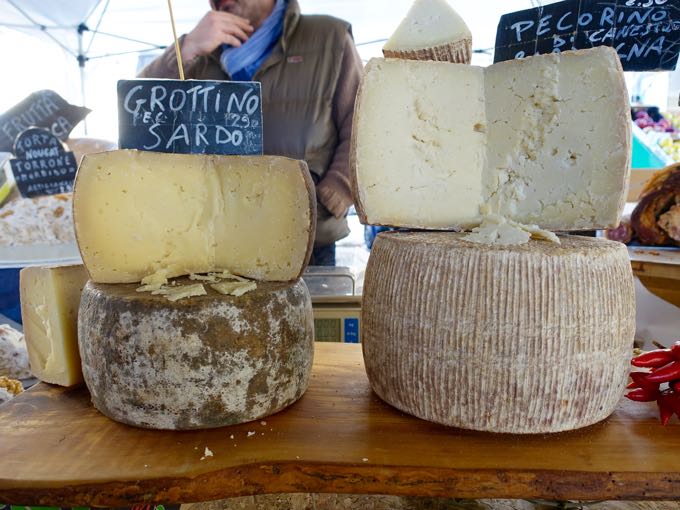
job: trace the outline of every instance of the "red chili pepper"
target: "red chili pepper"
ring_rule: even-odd
[[[636,388],[624,395],[631,400],[641,402],[649,402],[657,400],[660,398],[660,394],[658,390],[650,391],[643,388]]]
[[[630,375],[633,381],[634,387],[644,388],[649,391],[659,390],[659,383],[650,382],[648,379],[649,373],[645,372],[631,372]]]
[[[680,361],[673,361],[673,362],[649,374],[646,379],[649,382],[660,383],[669,382],[676,379],[680,379]]]
[[[671,349],[660,349],[646,352],[632,359],[631,363],[633,366],[646,368],[663,366],[675,360],[674,356],[671,353]]]
[[[672,347],[670,348],[671,354],[675,360],[680,360],[680,341],[676,341]]]
[[[667,424],[674,413],[674,409],[668,394],[661,394],[657,400],[657,404],[659,408],[660,412],[660,416],[661,422],[664,426]]]
[[[666,397],[669,401],[672,408],[674,412],[679,419],[680,417],[680,394],[674,392],[670,392]]]
[[[677,381],[672,381],[669,383],[669,387],[675,392],[676,392],[680,393],[680,380],[675,380]]]

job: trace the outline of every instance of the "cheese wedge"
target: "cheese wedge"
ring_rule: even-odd
[[[89,277],[83,265],[67,265],[69,266],[27,267],[20,271],[20,296],[24,333],[27,346],[31,372],[42,381],[65,386],[71,386],[82,382],[81,362],[78,349],[77,322],[78,309],[82,290]]]
[[[76,236],[84,263],[93,281],[101,283],[132,283],[157,274],[165,278],[188,274],[227,270],[253,279],[269,281],[292,281],[302,273],[311,252],[316,222],[316,204],[314,186],[305,163],[283,157],[194,155],[165,154],[130,150],[121,150],[84,156],[76,177],[73,202]]]
[[[621,65],[615,50],[604,46],[586,50],[539,56],[496,64],[486,68],[448,63],[374,59],[368,63],[357,98],[351,154],[353,189],[357,210],[363,223],[429,229],[471,228],[479,225],[486,214],[496,214],[522,224],[533,224],[547,230],[571,230],[604,228],[618,225],[627,193],[631,148],[629,106]]]
[[[415,0],[409,11],[396,30],[383,47],[383,54],[389,58],[402,58],[418,60],[438,60],[462,63],[470,63],[472,38],[470,30],[463,19],[449,4],[446,0]]]

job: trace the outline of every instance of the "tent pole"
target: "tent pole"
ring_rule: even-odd
[[[83,32],[89,29],[82,23],[77,27],[78,35],[78,53],[77,58],[79,67],[80,77],[81,93],[82,105],[86,106],[85,77],[85,64],[87,59],[83,52]],[[88,135],[87,123],[87,119],[83,119],[84,134]]]

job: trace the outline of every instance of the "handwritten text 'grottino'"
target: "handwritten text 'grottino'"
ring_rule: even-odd
[[[213,85],[197,85],[187,89],[174,88],[170,91],[166,86],[157,84],[149,87],[140,84],[133,87],[126,94],[123,103],[123,109],[133,117],[133,125],[148,125],[148,131],[154,138],[153,142],[143,148],[152,151],[162,145],[167,149],[178,143],[195,146],[230,144],[238,147],[244,140],[243,130],[251,127],[249,116],[258,111],[260,99],[257,93],[250,87],[242,92],[233,92],[225,93]],[[174,129],[166,141],[159,134],[159,127],[173,123]],[[214,118],[223,114],[223,125],[200,121],[204,118]],[[182,113],[188,120],[175,124],[174,120]],[[189,123],[188,116],[192,119]]]

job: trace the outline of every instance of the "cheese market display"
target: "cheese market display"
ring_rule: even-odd
[[[625,200],[630,169],[630,134],[629,109],[623,73],[616,51],[608,47],[538,56],[495,64],[486,68],[459,64],[375,58],[367,65],[357,98],[351,155],[354,192],[357,211],[363,223],[412,228],[441,229],[471,228],[480,225],[485,214],[498,214],[521,224],[534,224],[545,230],[570,230],[604,228],[618,225]]]
[[[88,275],[83,265],[46,267],[28,267],[21,270],[20,281],[21,306],[24,330],[31,369],[34,375],[43,381],[64,386],[70,386],[83,382],[81,363],[78,348],[77,319],[81,293],[88,279]]]
[[[245,277],[269,281],[292,281],[300,276],[308,260],[314,238],[316,201],[313,183],[304,162],[276,156],[257,157],[165,154],[127,150],[85,155],[76,176],[73,205],[76,236],[83,260],[92,280],[99,283],[133,283],[157,272],[167,278],[194,273],[227,270]]]
[[[204,294],[169,302],[163,295],[139,291],[136,284],[102,284],[89,282],[83,291],[78,326],[84,377],[96,408],[110,418],[136,426],[160,429],[187,429],[216,427],[250,421],[275,413],[298,399],[307,388],[313,357],[313,320],[310,295],[302,279],[284,283],[258,282],[256,288],[240,296],[224,295],[211,287],[187,278],[175,280],[177,287],[198,285],[204,287]]]
[[[472,35],[464,20],[452,9],[446,0],[416,0],[404,19],[382,49],[384,56],[388,58],[401,58],[417,60],[424,60],[445,61],[469,64],[472,56]]]
[[[382,399],[401,410],[424,419],[452,426],[494,432],[525,433],[557,432],[590,425],[607,417],[621,398],[627,380],[635,325],[634,291],[631,268],[625,246],[616,242],[575,236],[562,236],[560,245],[537,240],[518,246],[479,245],[463,241],[463,234],[438,232],[391,232],[378,235],[369,260],[364,287],[362,318],[362,339],[367,373],[373,388]]]

